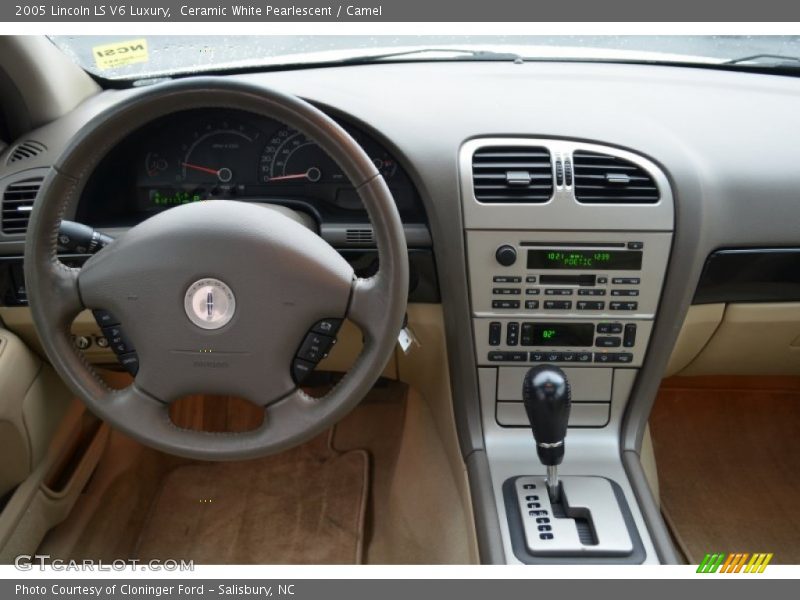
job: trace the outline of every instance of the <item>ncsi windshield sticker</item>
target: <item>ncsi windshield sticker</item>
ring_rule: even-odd
[[[92,49],[92,54],[97,68],[101,70],[110,69],[148,61],[148,50],[147,41],[144,37],[139,39],[130,40],[95,46]]]

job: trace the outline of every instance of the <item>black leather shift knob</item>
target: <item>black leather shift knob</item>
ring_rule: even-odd
[[[537,446],[537,453],[543,465],[554,466],[561,463],[564,455],[564,440],[566,435],[571,405],[571,395],[569,383],[564,372],[555,366],[540,365],[529,370],[523,381],[523,400]]]

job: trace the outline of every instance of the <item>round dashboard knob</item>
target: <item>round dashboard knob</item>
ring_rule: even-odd
[[[507,267],[512,265],[516,262],[517,254],[516,250],[513,246],[505,244],[498,247],[495,254],[495,257],[498,263]]]

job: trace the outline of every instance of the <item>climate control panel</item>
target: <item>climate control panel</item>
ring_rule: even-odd
[[[478,364],[482,366],[498,366],[502,365],[550,363],[566,366],[640,366],[652,328],[651,320],[564,320],[499,318],[495,319],[473,319]]]

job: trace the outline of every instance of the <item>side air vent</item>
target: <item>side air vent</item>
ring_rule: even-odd
[[[12,149],[6,164],[11,164],[22,161],[27,160],[36,156],[47,150],[46,146],[39,142],[32,140],[29,140],[22,142]]]
[[[42,178],[14,182],[8,185],[3,193],[0,217],[0,222],[2,226],[2,232],[8,234],[22,234],[26,232],[30,215],[35,198],[42,184]]]
[[[576,199],[581,203],[592,204],[608,203],[615,204],[656,204],[660,198],[658,187],[650,174],[641,167],[630,161],[606,154],[577,150],[573,155],[575,190]]]
[[[345,237],[346,242],[350,244],[369,245],[374,244],[374,237],[373,230],[368,228],[351,228],[346,230]]]
[[[472,162],[474,196],[479,202],[490,203],[546,203],[553,195],[553,178],[550,152],[547,148],[541,147],[511,146],[497,146],[493,147],[482,147],[474,152]]]

